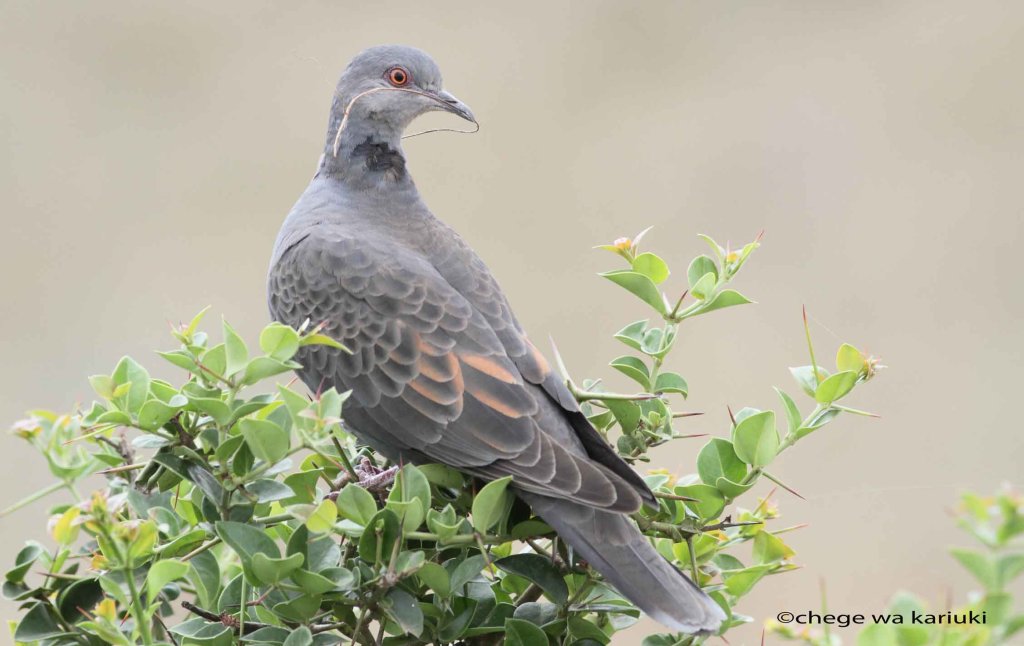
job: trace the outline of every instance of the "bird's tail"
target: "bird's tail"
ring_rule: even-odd
[[[619,513],[602,511],[569,501],[520,492],[521,496],[546,523],[553,527],[561,538],[574,548],[577,553],[599,572],[622,594],[655,620],[672,629],[689,633],[716,633],[726,616],[722,608],[679,570],[659,554],[630,519]]]

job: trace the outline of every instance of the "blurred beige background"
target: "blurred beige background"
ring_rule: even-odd
[[[689,424],[692,432],[726,433],[726,406],[777,407],[773,384],[796,392],[785,367],[806,363],[799,312],[806,302],[821,355],[847,340],[882,357],[891,368],[850,403],[882,413],[882,420],[844,419],[785,455],[774,470],[808,499],[779,496],[786,524],[809,522],[812,527],[789,536],[804,569],[767,581],[740,607],[758,620],[729,643],[758,644],[761,621],[780,611],[818,607],[818,579],[826,580],[832,610],[879,612],[895,590],[911,589],[940,605],[948,594],[961,603],[971,583],[947,555],[948,546],[969,543],[945,512],[965,489],[987,492],[1008,481],[1020,485],[1024,441],[1019,419],[1024,306],[1021,290],[1024,4],[1005,2],[515,3],[515,7],[479,4],[391,3],[9,2],[0,18],[0,212],[3,222],[0,418],[11,423],[32,407],[67,408],[90,395],[85,376],[110,370],[123,353],[145,358],[155,373],[173,375],[150,350],[173,346],[165,326],[210,304],[252,338],[265,321],[264,275],[277,227],[315,168],[335,78],[352,55],[367,45],[397,41],[423,47],[441,63],[448,88],[472,106],[483,125],[478,136],[436,135],[409,140],[406,150],[418,184],[437,214],[465,234],[502,281],[523,322],[539,342],[552,334],[576,375],[611,375],[605,361],[623,352],[610,335],[641,312],[641,305],[595,275],[616,260],[589,247],[655,224],[646,245],[675,264],[674,290],[690,257],[704,251],[698,231],[741,244],[765,228],[767,237],[737,285],[760,303],[687,324],[675,364],[691,383],[691,407],[709,413]],[[14,437],[0,439],[0,499],[8,503],[48,483],[43,463]],[[44,537],[45,509],[35,508],[2,520],[1,556],[8,558],[25,537]],[[660,454],[664,467],[692,470],[699,440]],[[642,629],[616,643],[638,643]]]

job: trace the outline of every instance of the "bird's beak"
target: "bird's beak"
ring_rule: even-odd
[[[447,91],[442,90],[436,96],[442,101],[445,110],[457,115],[470,122],[475,123],[477,122],[470,108],[464,103]]]

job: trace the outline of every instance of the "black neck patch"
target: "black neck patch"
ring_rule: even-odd
[[[405,160],[401,153],[392,149],[387,143],[372,140],[368,137],[364,142],[357,145],[353,150],[352,157],[365,157],[365,167],[370,171],[381,172],[390,172],[397,176],[402,176],[405,172]]]

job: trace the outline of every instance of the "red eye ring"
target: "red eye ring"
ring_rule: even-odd
[[[401,87],[407,85],[410,79],[410,75],[406,69],[397,65],[388,70],[386,77],[390,84],[396,87]]]

